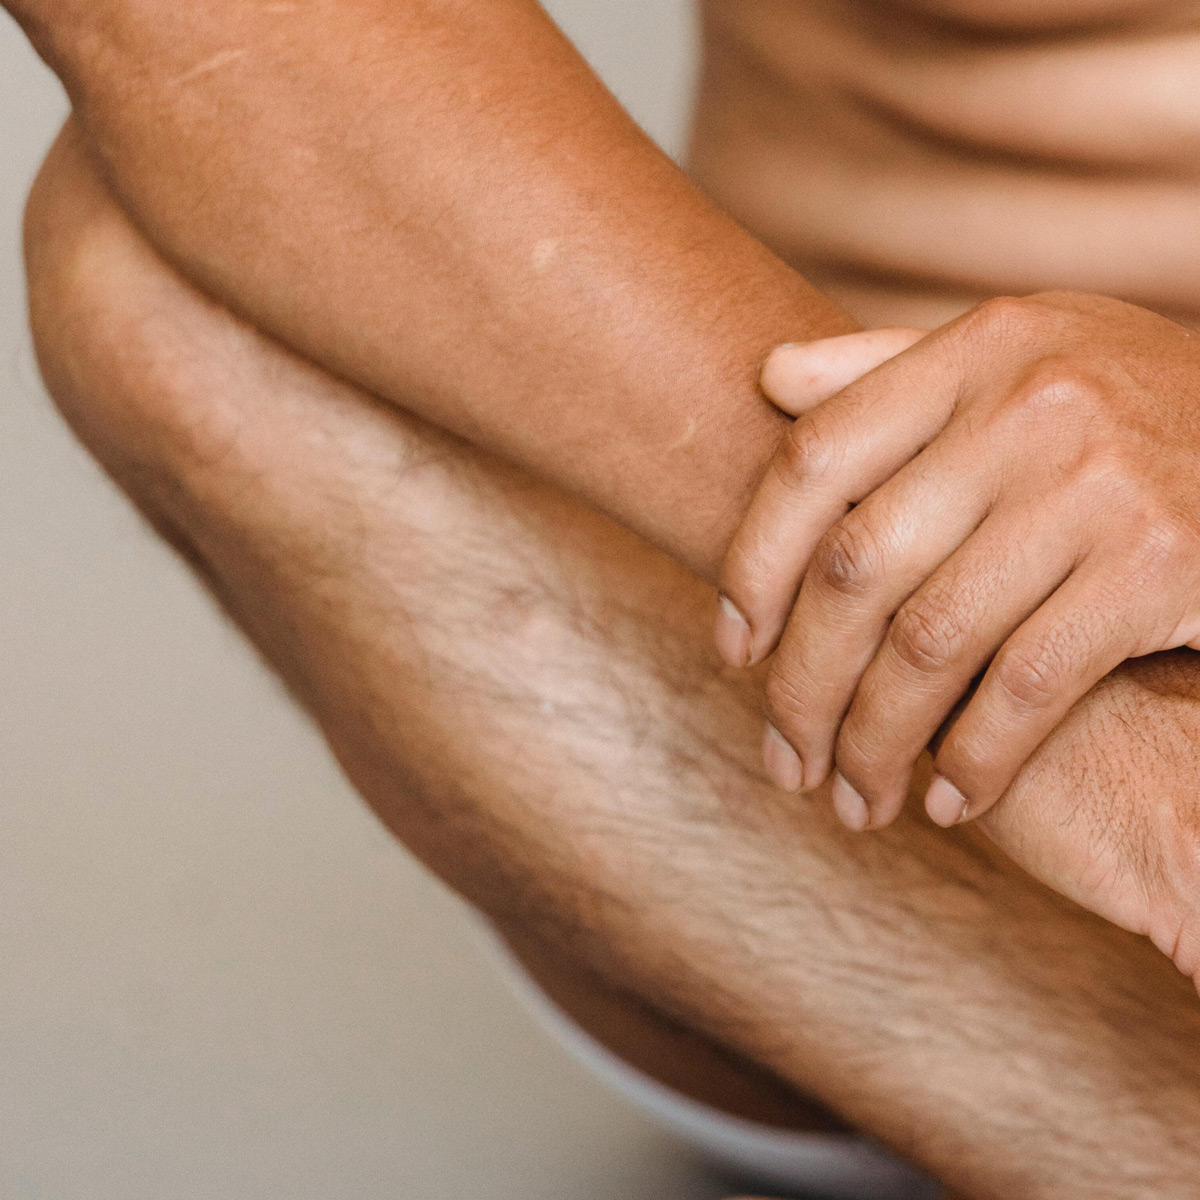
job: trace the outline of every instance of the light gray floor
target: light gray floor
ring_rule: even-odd
[[[59,91],[3,17],[0,24],[0,1200],[334,1200],[711,1200],[718,1184],[584,1076],[534,1029],[491,975],[458,908],[390,841],[342,782],[317,739],[169,555],[157,546],[66,435],[41,392],[26,345],[18,251],[21,202],[41,154],[65,111]],[[678,143],[692,51],[683,0],[563,0],[552,7],[654,134]]]

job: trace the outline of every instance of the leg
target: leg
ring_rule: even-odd
[[[856,840],[834,828],[827,806],[777,796],[758,774],[755,686],[723,677],[705,653],[711,598],[684,573],[635,539],[545,488],[364,398],[285,355],[178,283],[140,242],[66,145],[45,177],[30,225],[36,323],[50,385],[82,437],[144,509],[197,563],[217,593],[320,723],[351,777],[400,837],[465,895],[522,936],[577,960],[823,1100],[975,1197],[1153,1197],[1187,1194],[1200,1170],[1200,1085],[1189,1059],[1200,1038],[1200,1009],[1188,984],[1150,947],[1087,916],[1026,880],[977,840],[906,823],[878,839]]]

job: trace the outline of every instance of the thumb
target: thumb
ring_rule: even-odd
[[[866,331],[804,343],[785,344],[772,351],[763,364],[760,376],[760,385],[767,398],[788,415],[798,416],[820,404],[925,337],[928,331],[913,328],[894,327]]]

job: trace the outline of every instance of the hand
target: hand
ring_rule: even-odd
[[[994,300],[918,342],[915,331],[877,331],[873,345],[904,352],[813,410],[814,385],[840,347],[851,347],[850,361],[869,359],[858,336],[777,350],[764,368],[764,386],[775,402],[800,418],[782,445],[730,549],[723,573],[719,645],[730,660],[754,664],[779,647],[768,681],[768,760],[781,786],[813,788],[836,766],[835,802],[844,823],[857,830],[889,824],[902,808],[915,761],[983,671],[983,680],[942,741],[925,806],[936,823],[949,826],[985,813],[1004,793],[1021,766],[1081,695],[1125,659],[1200,642],[1200,337],[1174,322],[1119,301],[1072,294],[1050,294],[1026,300]]]

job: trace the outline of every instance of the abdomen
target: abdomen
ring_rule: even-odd
[[[1068,288],[1117,295],[1187,319],[1200,313],[1200,33],[1196,7],[1128,0],[900,0],[870,4],[844,0],[712,0],[706,11],[706,67],[692,155],[693,171],[717,199],[791,261],[869,320],[940,320],[988,295]]]

